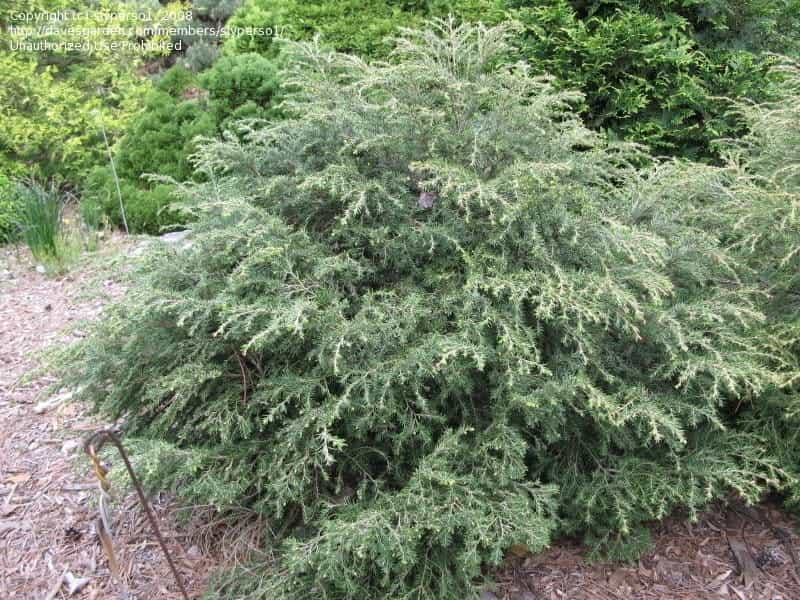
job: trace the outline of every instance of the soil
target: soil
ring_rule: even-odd
[[[112,512],[114,550],[123,574],[113,577],[96,531],[98,488],[80,442],[91,432],[109,425],[63,394],[52,396],[45,390],[54,381],[46,374],[30,375],[41,363],[37,352],[82,337],[79,322],[96,318],[107,302],[125,292],[119,280],[103,278],[109,266],[101,257],[86,261],[62,277],[41,274],[23,249],[0,249],[0,549],[0,599],[123,598],[144,600],[181,598],[165,559],[132,492],[118,489]],[[769,501],[752,508],[733,501],[713,506],[693,524],[680,514],[652,526],[654,549],[635,564],[625,565],[587,562],[585,547],[565,539],[539,555],[509,555],[506,565],[495,574],[496,588],[483,594],[484,599],[535,600],[636,600],[669,599],[800,600],[800,578],[797,563],[800,547],[795,518]],[[231,555],[222,545],[209,542],[208,521],[191,519],[180,526],[175,501],[164,494],[150,498],[167,544],[192,598],[199,597],[208,586],[208,576]],[[251,536],[257,528],[240,523],[218,535],[238,540]],[[136,254],[130,242],[116,237],[100,252]]]

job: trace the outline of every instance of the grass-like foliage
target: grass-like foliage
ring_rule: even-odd
[[[21,237],[30,249],[34,257],[39,259],[56,256],[58,252],[58,243],[61,232],[63,201],[61,192],[54,183],[48,185],[35,181],[25,184],[18,184],[17,191],[20,200],[19,217],[19,224]]]
[[[572,108],[579,95],[555,91],[548,80],[532,76],[525,64],[503,66],[511,25],[489,28],[436,21],[427,32],[404,30],[391,64],[374,65],[306,43],[289,45],[286,119],[203,145],[195,157],[204,181],[183,186],[196,219],[189,248],[154,250],[122,305],[110,308],[92,335],[66,355],[65,378],[106,413],[127,416],[128,435],[138,437],[139,468],[154,484],[174,486],[186,496],[219,505],[246,504],[268,516],[278,539],[276,562],[257,579],[236,579],[222,597],[356,599],[460,599],[471,597],[486,565],[497,564],[513,543],[537,551],[560,532],[584,532],[606,548],[622,553],[642,540],[640,524],[684,505],[692,510],[732,489],[751,500],[783,476],[754,433],[729,428],[736,407],[777,383],[769,359],[754,338],[763,328],[760,290],[722,230],[677,209],[693,190],[673,166],[636,170],[645,158],[635,146],[608,144],[584,127]]]

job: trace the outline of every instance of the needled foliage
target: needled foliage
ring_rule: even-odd
[[[143,174],[156,173],[182,180],[191,177],[193,172],[189,158],[195,147],[195,137],[213,135],[216,131],[213,115],[208,111],[203,98],[181,99],[180,95],[191,89],[191,81],[174,74],[163,83],[167,89],[174,87],[180,90],[178,98],[157,87],[147,96],[142,112],[133,119],[125,135],[117,146],[114,158],[130,230],[136,233],[144,232],[158,233],[161,227],[179,222],[174,214],[165,209],[172,199],[168,191],[154,187],[142,178]],[[86,178],[83,185],[82,211],[90,222],[97,222],[102,214],[111,224],[122,224],[117,188],[113,171],[107,160],[106,165],[94,169]]]
[[[82,0],[3,0],[0,12],[0,170],[15,177],[57,178],[75,185],[93,167],[104,162],[105,151],[98,118],[100,112],[110,140],[116,139],[138,108],[149,86],[136,72],[143,60],[157,56],[157,51],[137,51],[129,46],[136,41],[135,30],[152,24],[136,18],[136,11],[150,9],[154,21],[170,24],[175,2],[165,7],[145,0],[127,1],[109,0],[93,3],[91,8]],[[42,17],[59,13],[71,14],[73,18],[56,21],[22,21],[17,14],[35,14]]]
[[[131,231],[157,233],[165,227],[182,223],[182,218],[168,207],[175,199],[169,187],[161,183],[148,182],[143,176],[153,174],[181,181],[202,175],[194,173],[190,158],[197,148],[197,138],[216,136],[239,119],[265,119],[275,115],[276,96],[280,82],[275,65],[259,55],[246,54],[221,58],[213,68],[198,76],[178,65],[167,71],[146,99],[143,109],[132,121],[115,151],[116,168],[121,181],[120,187]],[[94,170],[85,181],[83,211],[94,222],[100,214],[115,224],[121,224],[116,185],[109,165]]]
[[[760,402],[754,403],[744,417],[747,428],[763,436],[772,453],[780,459],[782,467],[794,476],[789,498],[795,507],[800,506],[800,350],[800,69],[796,63],[779,68],[783,82],[779,100],[761,105],[742,104],[739,108],[742,117],[748,124],[749,134],[740,140],[730,141],[726,146],[729,159],[725,175],[732,181],[726,190],[716,190],[716,205],[725,209],[723,214],[728,226],[730,242],[751,268],[749,279],[763,291],[765,310],[768,316],[763,337],[762,350],[771,358],[773,367],[779,374],[778,382]],[[709,205],[704,215],[710,226],[718,226],[721,216]]]
[[[511,15],[525,24],[518,45],[522,54],[534,64],[557,76],[565,87],[584,90],[587,98],[582,111],[591,128],[604,128],[614,135],[653,146],[659,153],[707,159],[718,157],[710,144],[717,138],[743,132],[741,120],[730,118],[728,98],[769,99],[774,78],[768,76],[772,60],[766,52],[797,53],[797,34],[800,29],[800,3],[795,0],[768,2],[761,0],[742,0],[735,2],[690,0],[581,2],[568,0],[506,0]]]
[[[184,32],[178,37],[181,43],[183,54],[179,59],[180,63],[194,72],[199,72],[211,67],[218,58],[220,53],[220,36],[208,34],[208,30],[213,29],[218,31],[241,4],[243,0],[193,0],[191,3],[192,19],[186,22],[184,29],[190,32],[201,32],[188,34]]]
[[[777,383],[755,337],[763,327],[759,290],[719,232],[699,219],[676,218],[676,202],[689,192],[670,165],[639,172],[630,165],[647,160],[636,147],[608,144],[584,127],[573,108],[581,96],[558,91],[523,64],[502,66],[509,51],[509,29],[436,22],[425,32],[405,30],[388,65],[374,65],[309,44],[291,44],[286,119],[199,147],[196,160],[203,180],[182,186],[196,220],[188,248],[156,248],[141,267],[125,301],[109,309],[91,335],[63,357],[65,382],[107,414],[125,417],[142,473],[152,484],[173,487],[188,498],[222,507],[243,503],[267,516],[278,535],[275,564],[260,567],[259,579],[236,577],[220,597],[462,600],[474,593],[486,566],[498,563],[513,543],[538,551],[558,532],[580,532],[620,555],[642,543],[641,524],[682,505],[693,509],[734,489],[750,501],[783,476],[755,433],[730,428],[736,407]]]
[[[165,184],[149,185],[145,182],[140,184],[124,178],[120,182],[119,194],[110,168],[99,168],[90,173],[84,182],[81,216],[86,224],[96,228],[110,224],[117,225],[123,223],[119,198],[121,194],[128,226],[131,232],[157,234],[184,221],[183,217],[175,211],[170,210],[170,204],[176,201],[173,186]]]
[[[19,232],[19,225],[21,209],[21,201],[18,186],[4,175],[0,174],[0,244],[8,243],[17,239]]]
[[[271,27],[290,39],[310,39],[318,33],[327,46],[368,59],[387,59],[391,45],[384,37],[393,34],[399,26],[414,26],[426,18],[453,15],[460,20],[493,24],[512,18],[523,24],[514,37],[514,59],[525,58],[536,70],[554,75],[559,89],[579,89],[586,95],[580,109],[585,123],[592,129],[603,129],[613,137],[648,144],[661,154],[717,161],[721,158],[713,146],[714,139],[744,132],[743,121],[730,116],[731,99],[768,100],[774,90],[775,78],[769,75],[773,60],[767,53],[796,55],[800,50],[800,1],[739,0],[732,2],[717,0],[603,0],[590,2],[574,0],[482,0],[432,1],[428,0],[349,2],[247,0],[231,19],[232,26]],[[228,41],[229,52],[256,52],[272,57],[278,52],[272,36],[242,36]]]
[[[190,177],[193,171],[188,157],[195,150],[194,138],[198,136],[211,135],[215,131],[213,117],[206,109],[203,98],[188,98],[186,101],[156,89],[148,98],[143,111],[132,123],[118,147],[116,157],[120,176],[135,180],[145,173],[157,173],[182,180]]]
[[[775,67],[771,75],[779,82],[775,100],[760,104],[736,103],[736,117],[746,125],[748,133],[744,137],[721,140],[719,144],[724,160],[718,167],[676,162],[661,167],[649,180],[651,197],[674,215],[674,219],[701,226],[708,231],[717,231],[729,254],[740,266],[737,277],[726,280],[727,285],[746,285],[758,291],[758,303],[766,318],[753,339],[753,350],[760,353],[774,374],[772,382],[758,394],[746,395],[732,410],[730,416],[736,429],[755,436],[788,476],[786,491],[791,505],[800,506],[800,404],[798,393],[800,377],[800,223],[800,71],[797,64],[789,62]]]
[[[294,38],[309,39],[318,34],[322,35],[333,47],[354,52],[360,55],[385,56],[388,50],[385,38],[394,33],[399,26],[411,25],[416,15],[407,11],[399,4],[395,5],[384,0],[332,0],[320,2],[307,2],[300,0],[289,0],[281,2],[273,2],[269,0],[249,0],[231,17],[230,26],[242,28],[253,27],[257,28],[268,27]],[[231,39],[227,46],[236,53],[255,52],[274,57],[277,53],[277,45],[273,44],[274,36],[266,35],[243,35]]]
[[[557,89],[580,89],[585,95],[578,108],[588,128],[604,132],[611,138],[646,143],[658,153],[720,162],[713,140],[744,131],[745,122],[729,111],[732,99],[766,99],[776,92],[780,77],[770,75],[768,51],[797,53],[796,35],[800,30],[800,0],[787,0],[777,3],[749,0],[732,3],[699,1],[599,2],[501,0],[313,1],[249,0],[241,4],[215,1],[196,4],[196,17],[219,27],[230,16],[229,29],[262,28],[265,34],[232,36],[225,43],[226,54],[217,61],[217,40],[193,40],[180,64],[191,68],[173,67],[146,101],[144,109],[128,128],[118,149],[123,177],[144,194],[129,199],[134,205],[157,206],[140,177],[149,172],[182,180],[192,176],[190,161],[195,135],[219,135],[243,118],[277,118],[280,55],[276,35],[295,40],[309,40],[319,35],[324,46],[368,60],[392,60],[390,37],[402,26],[415,26],[428,17],[453,15],[458,21],[494,24],[513,18],[519,21],[509,53],[496,59],[508,63],[524,58],[534,71],[554,75]],[[116,192],[106,185],[100,195],[88,192],[88,212],[103,212],[115,223],[114,210],[106,211],[102,200]],[[153,212],[147,219],[152,224],[161,218]],[[110,181],[110,169],[104,168],[106,181]]]
[[[247,118],[269,118],[278,114],[275,107],[280,80],[276,63],[255,53],[223,57],[208,71],[200,79],[201,86],[209,93],[210,108],[213,113],[218,131],[223,131],[231,127],[236,121]]]
[[[236,127],[236,123],[244,119],[280,119],[278,90],[280,85],[279,66],[282,60],[273,41],[277,32],[294,39],[310,39],[319,33],[329,47],[371,58],[385,58],[391,46],[387,37],[396,33],[400,26],[421,23],[424,15],[455,14],[466,19],[502,20],[503,14],[498,0],[463,0],[459,2],[340,2],[263,2],[256,0],[243,5],[228,24],[231,29],[251,27],[269,29],[271,34],[230,37],[227,54],[219,57],[218,38],[203,39],[197,36],[181,38],[187,47],[185,55],[163,75],[143,102],[143,108],[126,129],[116,151],[124,205],[135,215],[128,221],[133,232],[157,233],[165,227],[181,225],[184,220],[168,207],[173,198],[161,183],[158,189],[141,178],[149,174],[173,178],[179,181],[195,177],[190,161],[197,136],[214,136]],[[104,165],[93,170],[84,183],[83,215],[92,223],[108,222],[115,225],[122,225],[116,187],[110,166]],[[240,5],[238,0],[204,0],[193,4],[194,26],[222,26]]]
[[[421,24],[426,17],[453,15],[460,19],[496,23],[504,18],[503,0],[316,0],[312,1],[300,0],[247,0],[229,21],[232,27],[270,28],[282,36],[297,40],[309,40],[318,34],[329,47],[370,59],[387,59],[392,47],[389,37],[395,35],[400,27],[410,27]],[[233,53],[256,52],[273,58],[278,52],[278,44],[274,44],[274,36],[242,35],[232,38],[227,44],[227,49]]]

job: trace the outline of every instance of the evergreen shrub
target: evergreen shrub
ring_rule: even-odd
[[[229,26],[240,28],[270,28],[273,32],[296,39],[310,39],[319,33],[331,47],[344,51],[350,51],[362,56],[385,56],[389,48],[386,37],[395,33],[398,27],[412,25],[415,15],[402,7],[401,3],[394,5],[384,0],[327,0],[320,2],[305,2],[301,0],[288,0],[284,2],[274,2],[267,0],[248,0],[230,19]],[[264,35],[244,35],[229,39],[226,49],[235,53],[257,53],[273,58],[277,56],[279,49],[274,36]]]
[[[168,186],[162,182],[156,185],[146,180],[147,175],[154,174],[180,181],[203,176],[195,171],[190,159],[197,147],[197,138],[219,135],[243,119],[264,119],[276,116],[280,78],[275,63],[255,53],[222,58],[210,69],[198,76],[180,65],[172,67],[163,75],[147,98],[143,110],[135,116],[116,149],[115,158],[130,229],[134,232],[158,233],[162,228],[185,222],[185,217],[167,208],[175,199]],[[94,168],[84,183],[83,213],[93,222],[97,222],[97,215],[104,215],[113,225],[122,223],[116,187],[110,166]]]
[[[181,180],[190,178],[194,172],[189,157],[195,149],[194,137],[212,135],[216,132],[213,116],[208,112],[205,98],[184,99],[181,95],[177,97],[160,90],[155,90],[149,94],[143,111],[134,118],[117,148],[116,163],[119,176],[138,182],[142,174],[155,173]]]
[[[192,5],[192,9],[196,12],[198,16],[209,21],[219,24],[226,22],[229,17],[234,14],[235,10],[240,6],[242,0],[193,0]]]
[[[158,235],[167,229],[185,222],[185,218],[176,211],[170,209],[170,204],[176,202],[175,191],[172,185],[160,183],[155,185],[139,184],[127,179],[121,179],[119,190],[125,210],[127,223],[131,232]],[[87,225],[97,228],[107,224],[122,224],[122,219],[118,194],[112,171],[109,167],[101,167],[93,170],[85,181],[84,194],[81,204],[81,216]]]
[[[189,89],[197,85],[197,77],[195,73],[188,69],[179,65],[175,65],[168,69],[159,76],[155,82],[155,88],[160,91],[177,98],[183,94]]]
[[[503,0],[317,0],[313,1],[297,0],[246,0],[230,19],[231,27],[271,28],[277,34],[295,40],[309,40],[318,34],[325,44],[339,51],[355,54],[366,59],[386,59],[393,48],[389,38],[397,34],[399,28],[420,25],[426,17],[452,15],[463,20],[496,23],[504,18]],[[229,39],[227,50],[233,53],[245,53],[254,52],[273,58],[279,54],[279,44],[274,44],[275,36],[245,35]]]
[[[17,240],[19,233],[19,225],[21,204],[19,192],[16,184],[0,172],[0,244],[4,244]]]
[[[505,0],[510,15],[525,24],[517,43],[520,53],[535,66],[556,76],[562,87],[581,90],[587,95],[582,110],[586,123],[594,129],[604,128],[612,135],[648,144],[661,154],[718,160],[712,141],[718,138],[743,133],[743,123],[729,114],[732,100],[747,98],[759,101],[770,99],[775,83],[769,68],[775,62],[768,52],[798,55],[800,26],[800,4],[797,0],[769,1],[761,0],[713,1],[701,0],[598,1],[546,0],[533,2],[526,0]]]
[[[728,241],[749,267],[746,279],[764,293],[763,307],[767,316],[762,337],[762,351],[772,360],[772,367],[779,375],[778,381],[757,402],[746,405],[742,419],[747,429],[763,437],[770,453],[779,459],[781,468],[791,475],[788,498],[795,507],[800,506],[800,67],[795,62],[775,69],[782,82],[779,99],[761,105],[739,104],[739,113],[750,131],[742,140],[728,140],[724,146],[728,160],[717,181],[724,177],[728,185],[715,185],[701,195],[714,200],[696,205],[695,212],[711,227],[719,227],[728,232]],[[686,181],[710,180],[690,172]]]
[[[189,72],[181,68],[173,69],[173,73],[160,82],[159,87],[149,93],[142,112],[133,117],[127,131],[115,149],[114,158],[130,232],[158,234],[162,227],[181,223],[183,219],[167,209],[167,204],[173,200],[165,184],[155,187],[141,176],[154,173],[180,180],[192,177],[194,173],[189,156],[195,150],[195,137],[213,135],[216,131],[214,117],[205,105],[205,98],[182,99],[182,95],[192,88],[194,80]],[[99,223],[104,218],[111,224],[120,225],[122,221],[116,184],[111,166],[95,167],[84,180],[81,210],[88,223]],[[178,92],[174,97],[170,92]]]
[[[237,120],[248,118],[270,118],[276,114],[277,95],[280,85],[280,79],[277,63],[257,54],[241,54],[233,56],[224,56],[209,70],[200,77],[200,83],[209,95],[211,112],[213,112],[218,131],[223,131],[233,125]]]
[[[392,46],[384,37],[394,34],[399,26],[413,27],[426,18],[451,15],[465,21],[493,24],[512,18],[523,23],[514,38],[513,61],[524,57],[536,70],[554,75],[559,89],[579,89],[586,95],[580,108],[585,124],[615,137],[650,145],[660,154],[718,161],[720,157],[712,145],[715,139],[744,132],[743,123],[730,115],[731,99],[765,100],[771,98],[776,81],[768,74],[774,61],[769,52],[798,56],[800,48],[800,0],[738,0],[734,2],[719,0],[602,0],[591,2],[580,0],[410,0],[399,2],[384,0],[356,1],[299,1],[247,0],[231,18],[232,26],[273,27],[283,36],[304,41],[318,34],[327,46],[368,59],[386,59]],[[257,52],[274,58],[279,47],[270,36],[244,36],[229,40],[227,50],[232,53]]]
[[[152,485],[174,488],[190,500],[226,507],[244,504],[270,518],[277,558],[254,577],[231,577],[219,597],[461,600],[474,595],[489,565],[499,564],[512,544],[538,551],[559,533],[584,533],[599,546],[623,556],[642,542],[642,523],[684,506],[691,511],[734,490],[749,501],[784,481],[783,472],[763,447],[760,433],[734,428],[736,407],[777,384],[757,336],[764,330],[759,291],[721,231],[676,210],[679,198],[696,201],[672,164],[636,170],[647,158],[636,146],[606,143],[582,124],[575,110],[581,95],[557,90],[523,63],[504,66],[512,26],[484,27],[435,21],[426,32],[404,30],[389,64],[370,65],[356,57],[323,51],[314,43],[291,44],[286,119],[199,147],[196,161],[205,178],[181,186],[196,219],[188,248],[155,248],[140,267],[125,301],[108,309],[93,333],[63,356],[64,382],[106,414],[126,417],[127,440],[137,449],[138,468]]]
[[[98,117],[100,113],[108,137],[112,142],[117,140],[139,108],[150,85],[138,72],[145,61],[157,58],[159,51],[143,53],[133,49],[137,40],[133,32],[157,23],[166,26],[176,23],[173,16],[180,5],[176,2],[160,3],[147,0],[106,0],[88,3],[83,0],[3,0],[0,4],[0,106],[2,110],[2,126],[0,130],[0,171],[19,179],[60,180],[77,187],[90,169],[107,161],[106,152]],[[75,14],[73,19],[48,22],[48,27],[22,27],[15,17],[18,13],[43,14],[58,12]],[[40,48],[46,44],[48,49],[27,52],[21,44],[37,44]],[[152,15],[152,21],[144,22],[136,17],[143,12]],[[70,49],[80,44],[85,50]]]
[[[223,38],[208,32],[213,29],[219,30],[240,5],[242,0],[192,0],[191,4],[192,18],[182,23],[183,27],[181,33],[173,37],[173,41],[179,42],[183,53],[179,58],[179,63],[196,73],[211,67],[220,54],[220,43]]]
[[[188,47],[181,60],[182,65],[193,72],[198,73],[206,69],[211,67],[218,58],[220,54],[220,49],[217,44],[201,40]]]

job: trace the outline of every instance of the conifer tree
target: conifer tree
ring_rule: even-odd
[[[489,28],[435,20],[426,31],[405,30],[396,43],[395,62],[374,65],[306,43],[288,44],[286,120],[265,125],[243,124],[235,135],[204,144],[194,159],[205,180],[182,187],[195,220],[190,247],[155,249],[141,267],[126,299],[109,310],[92,335],[71,351],[65,378],[107,414],[127,417],[126,433],[138,449],[138,466],[151,482],[221,507],[245,504],[268,517],[276,534],[277,560],[260,578],[234,579],[220,597],[374,599],[460,599],[474,592],[486,565],[497,564],[514,543],[537,552],[559,532],[582,532],[610,550],[628,551],[642,540],[641,522],[664,516],[675,506],[695,508],[734,489],[750,501],[783,476],[754,433],[729,428],[732,408],[775,384],[775,375],[754,337],[762,328],[758,286],[745,282],[738,256],[704,220],[676,214],[678,198],[690,188],[670,168],[635,169],[646,157],[633,145],[610,145],[583,126],[572,108],[580,96],[558,91],[523,64],[506,64],[510,25]]]

